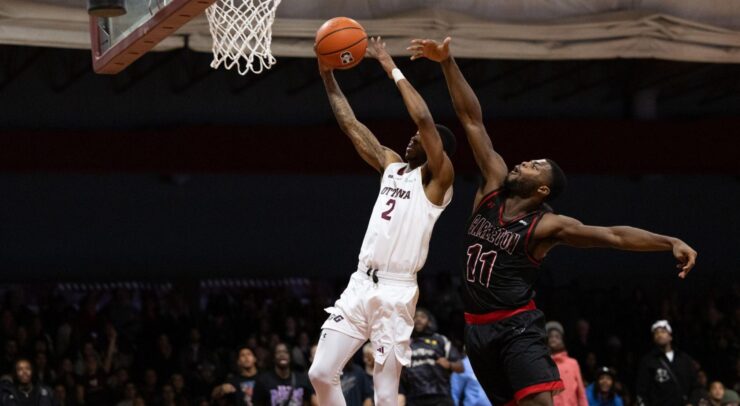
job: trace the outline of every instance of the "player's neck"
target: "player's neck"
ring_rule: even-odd
[[[510,219],[515,218],[523,214],[531,212],[538,208],[542,204],[531,197],[524,197],[513,195],[509,195],[505,201],[505,206],[503,214],[504,219]]]
[[[409,172],[421,166],[426,162],[424,161],[418,161],[414,160],[412,161],[408,161],[407,166],[408,164],[408,168],[407,171],[409,171]]]
[[[673,351],[672,346],[671,344],[667,344],[667,345],[659,347],[660,350],[665,354],[669,353]]]

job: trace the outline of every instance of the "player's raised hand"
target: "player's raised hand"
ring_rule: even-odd
[[[447,37],[441,44],[433,40],[427,39],[415,39],[411,41],[411,45],[406,49],[412,52],[411,60],[415,60],[424,57],[433,61],[441,62],[449,58],[450,54],[449,48],[451,41],[451,37]]]
[[[696,261],[697,252],[685,243],[679,240],[673,246],[673,255],[679,262],[676,267],[682,270],[681,271],[678,276],[683,279],[684,279],[694,266]]]
[[[321,73],[327,73],[333,71],[332,67],[323,63],[322,64],[321,58],[319,58],[318,52],[315,44],[313,48],[315,53],[317,53],[317,59],[319,71]]]
[[[381,37],[370,37],[368,43],[366,51],[366,57],[380,60],[387,57],[390,58],[390,56],[387,51],[385,42],[382,41]]]

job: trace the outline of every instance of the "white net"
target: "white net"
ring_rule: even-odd
[[[222,64],[227,70],[236,67],[240,75],[244,75],[251,71],[258,74],[266,69],[270,69],[276,60],[271,53],[272,25],[274,21],[276,9],[282,0],[218,0],[205,11],[213,40],[213,60],[210,67],[217,68]]]

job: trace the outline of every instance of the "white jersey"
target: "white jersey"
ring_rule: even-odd
[[[430,238],[436,221],[442,212],[450,202],[452,197],[452,186],[446,192],[441,207],[430,202],[425,193],[423,184],[421,166],[406,173],[407,163],[394,163],[387,166],[383,174],[378,198],[375,203],[359,256],[359,269],[372,269],[387,272],[413,275],[422,268],[427,257]]]

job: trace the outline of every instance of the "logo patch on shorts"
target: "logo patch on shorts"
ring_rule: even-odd
[[[377,347],[377,352],[381,353],[379,354],[384,354],[384,347],[382,346],[378,348]]]
[[[344,317],[341,315],[330,314],[329,319],[332,320],[337,323],[342,322],[340,321],[344,320]]]

